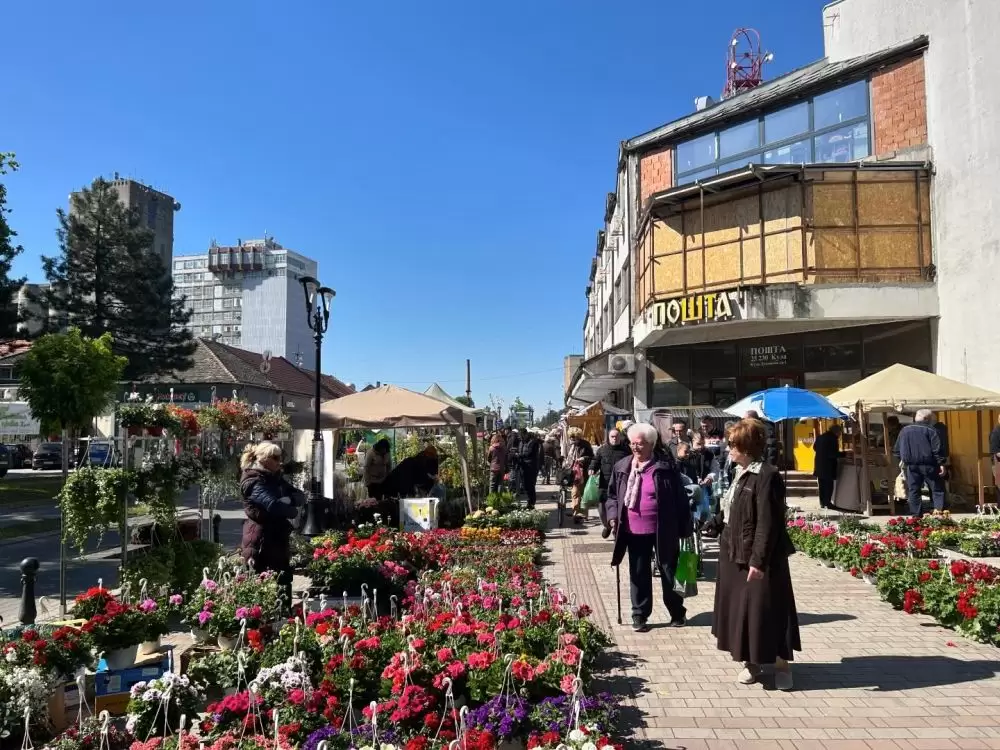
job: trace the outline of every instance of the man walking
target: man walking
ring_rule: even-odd
[[[539,471],[542,452],[540,442],[535,435],[522,427],[519,460],[522,482],[528,501],[527,506],[529,510],[534,510],[536,503],[536,482]]]
[[[839,442],[842,429],[841,424],[834,424],[816,439],[813,446],[815,455],[814,464],[814,476],[817,478],[820,504],[821,508],[833,509],[832,501],[839,464],[839,460],[842,455]]]
[[[608,432],[607,442],[598,449],[596,460],[591,466],[591,473],[599,475],[600,497],[598,509],[599,516],[603,525],[602,536],[606,540],[611,535],[611,527],[606,510],[606,504],[608,488],[615,464],[627,456],[631,456],[631,451],[621,438],[621,434],[618,429],[613,429]]]
[[[922,516],[922,504],[921,493],[924,485],[927,485],[930,491],[935,512],[944,511],[944,467],[939,435],[932,427],[933,412],[928,409],[921,409],[916,413],[914,423],[906,426],[900,432],[893,451],[894,456],[902,463],[907,490],[907,496],[911,515],[918,518]]]

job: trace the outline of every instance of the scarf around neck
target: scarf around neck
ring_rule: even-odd
[[[636,510],[639,504],[642,474],[653,462],[653,457],[644,462],[640,462],[637,458],[633,457],[631,465],[631,470],[627,481],[625,497],[626,505],[629,510]]]

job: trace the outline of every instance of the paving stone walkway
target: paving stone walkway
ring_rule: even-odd
[[[627,747],[696,750],[767,749],[799,750],[1000,749],[1000,649],[972,642],[924,617],[900,613],[881,601],[873,587],[797,554],[791,564],[804,648],[793,667],[797,689],[789,693],[775,691],[769,675],[762,685],[742,686],[734,682],[738,668],[725,653],[718,651],[710,631],[714,591],[715,552],[708,550],[705,578],[696,597],[687,600],[689,625],[680,630],[661,627],[668,619],[661,605],[653,614],[654,629],[642,635],[631,632],[626,563],[622,568],[623,627],[616,624],[615,572],[610,566],[611,542],[602,540],[597,526],[567,527],[549,533],[547,576],[593,607],[595,620],[613,633],[618,653],[607,655],[611,671],[604,687],[621,696],[625,722],[635,731]]]

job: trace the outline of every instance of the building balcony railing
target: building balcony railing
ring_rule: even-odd
[[[635,317],[657,300],[700,292],[789,282],[807,284],[838,283],[919,282],[933,279],[929,164],[756,166],[652,196],[640,224],[635,257]]]

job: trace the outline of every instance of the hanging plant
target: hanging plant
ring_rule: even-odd
[[[128,493],[135,491],[136,479],[134,472],[122,469],[82,466],[69,475],[58,497],[64,528],[64,539],[83,553],[89,536],[93,533],[98,533],[98,546],[105,530],[120,523],[123,504]]]
[[[118,410],[118,418],[122,427],[129,428],[142,428],[151,423],[152,419],[152,405],[144,402],[128,403],[119,405]]]
[[[274,439],[278,434],[291,432],[291,426],[289,416],[280,411],[267,411],[260,414],[255,415],[252,431],[256,433],[263,433],[265,439]]]
[[[172,434],[178,437],[192,437],[197,435],[201,429],[195,411],[182,407],[171,405],[167,407],[176,420],[175,425],[171,429]]]
[[[162,434],[164,430],[174,433],[180,428],[180,420],[167,405],[157,404],[150,407],[149,416],[149,420],[146,425],[151,434]]]

